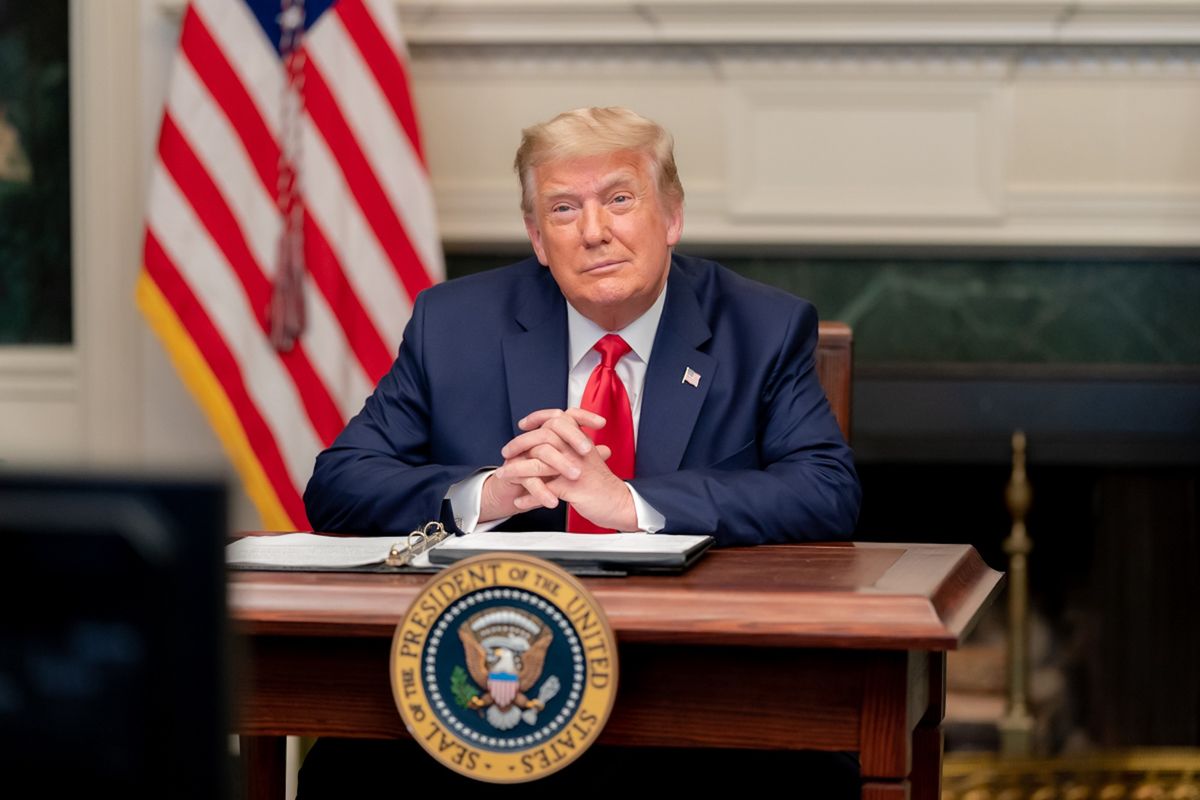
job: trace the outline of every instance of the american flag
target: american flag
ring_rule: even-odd
[[[192,0],[185,12],[162,123],[149,194],[142,270],[137,289],[138,304],[221,440],[268,529],[307,529],[301,494],[319,450],[330,443],[391,364],[416,294],[444,275],[429,178],[408,86],[406,50],[389,0]]]

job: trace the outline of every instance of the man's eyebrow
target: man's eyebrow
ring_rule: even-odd
[[[639,180],[637,174],[628,170],[620,170],[606,176],[599,185],[600,192],[603,193],[622,183],[635,183]]]
[[[620,170],[604,176],[598,184],[598,193],[602,194],[623,183],[638,183],[638,175],[630,170]],[[542,198],[573,197],[575,193],[574,188],[563,184],[547,184],[539,194]]]

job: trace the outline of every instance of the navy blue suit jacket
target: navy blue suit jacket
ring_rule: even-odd
[[[723,545],[847,537],[854,529],[861,493],[851,457],[816,376],[817,314],[807,301],[740,277],[714,262],[673,255],[663,313],[648,367],[641,410],[633,487],[666,518],[665,532],[712,534]],[[396,362],[340,436],[320,455],[305,494],[306,511],[316,531],[405,532],[441,514],[447,488],[485,466],[501,464],[500,448],[520,432],[516,422],[534,410],[565,407],[568,366],[566,302],[548,270],[533,260],[434,286],[418,296]],[[557,510],[538,509],[512,518],[504,528],[562,531],[566,513],[562,503]],[[681,380],[687,367],[701,376],[697,387]]]

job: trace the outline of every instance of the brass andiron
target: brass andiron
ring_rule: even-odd
[[[1012,518],[1011,533],[1002,546],[1009,557],[1008,580],[1008,694],[1006,710],[999,724],[1002,753],[1007,756],[1027,756],[1031,754],[1034,724],[1028,701],[1030,668],[1029,645],[1030,638],[1029,619],[1028,558],[1032,545],[1026,529],[1025,519],[1032,501],[1032,490],[1026,475],[1025,463],[1026,437],[1022,430],[1016,430],[1012,437],[1012,471],[1005,493],[1007,507]]]

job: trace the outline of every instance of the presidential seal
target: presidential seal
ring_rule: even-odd
[[[409,732],[436,760],[459,773],[485,782],[514,783],[535,780],[567,766],[593,743],[608,718],[615,696],[618,672],[615,639],[601,608],[583,585],[560,567],[532,556],[498,552],[461,561],[433,577],[410,606],[395,632],[391,656],[391,680],[394,699]]]

